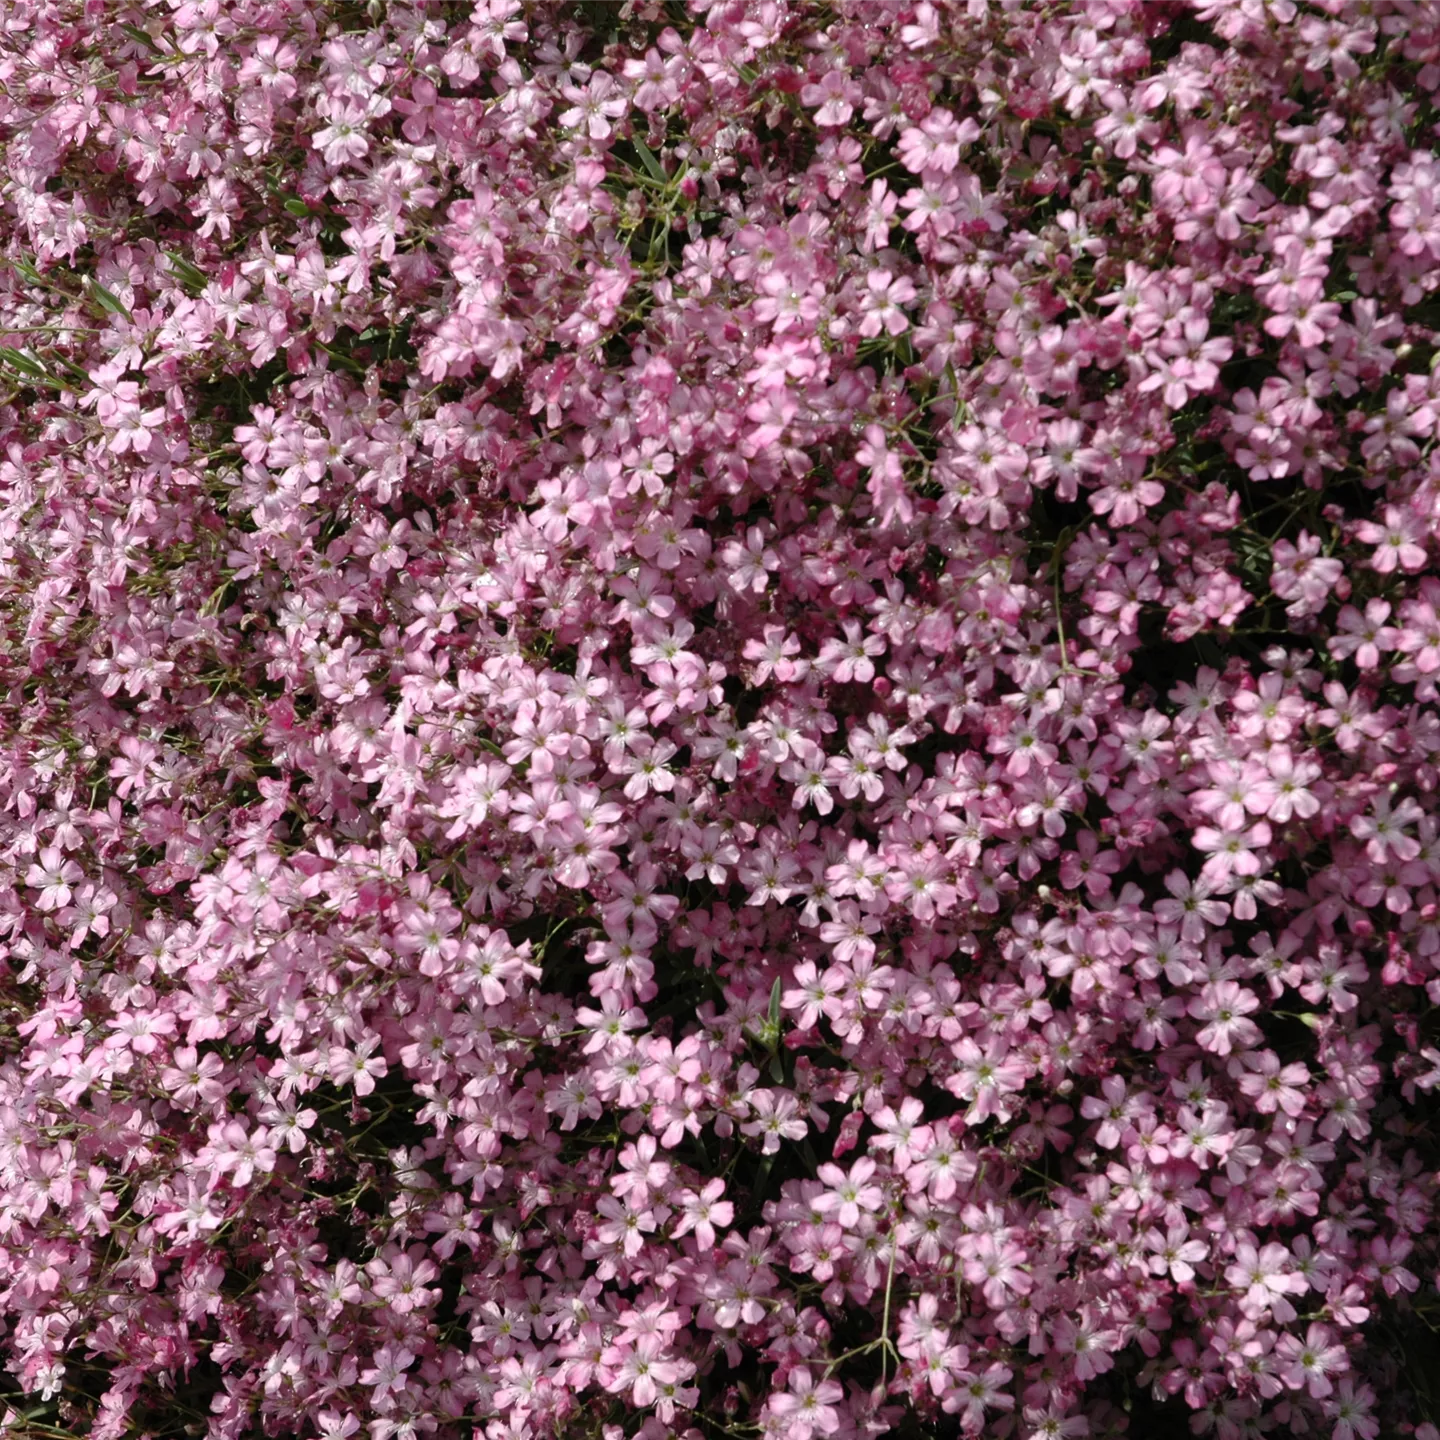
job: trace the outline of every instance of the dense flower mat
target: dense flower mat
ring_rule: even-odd
[[[616,1],[4,0],[0,30],[0,1435],[436,1440],[1202,1436],[1436,1437],[1440,1034],[1440,296],[1440,5],[1431,0]]]

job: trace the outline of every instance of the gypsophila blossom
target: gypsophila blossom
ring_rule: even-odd
[[[0,1434],[9,1435],[670,1440],[1201,1435],[1437,1439],[1427,1364],[1440,1306],[1440,719],[1440,134],[1440,7],[1428,0],[617,0],[14,2],[0,27],[0,1126]]]

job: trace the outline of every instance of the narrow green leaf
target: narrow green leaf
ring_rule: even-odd
[[[26,261],[17,258],[10,261],[12,267],[24,278],[32,284],[42,285],[46,283],[45,279],[34,265]]]
[[[764,1198],[770,1174],[773,1167],[774,1157],[773,1153],[763,1157],[757,1170],[752,1192],[756,1201]]]
[[[172,252],[165,252],[170,262],[173,272],[187,290],[194,295],[203,291],[208,281],[204,273],[184,258]]]
[[[101,310],[127,319],[131,318],[129,310],[118,297],[91,277],[86,277],[85,284]]]
[[[204,617],[218,615],[222,607],[222,599],[233,582],[229,577],[215,589],[202,606],[199,613]]]
[[[158,48],[151,36],[141,29],[133,24],[121,22],[118,27],[131,38],[145,45],[153,50]]]
[[[299,218],[309,218],[312,213],[309,207],[303,200],[296,198],[288,198],[283,201],[283,208],[289,213]]]
[[[772,987],[769,1002],[769,1021],[772,1031],[778,1033],[780,1024],[782,983],[781,977],[777,977]]]
[[[45,369],[38,361],[18,350],[8,347],[0,347],[0,361],[31,378],[45,379],[49,378]]]
[[[11,382],[29,388],[44,387],[59,391],[63,391],[67,388],[58,381],[46,376],[33,376],[11,372],[6,369],[4,360],[0,360],[0,374],[4,374]]]
[[[668,178],[655,155],[643,141],[635,137],[632,142],[647,170],[653,178],[662,184],[666,184]]]
[[[316,342],[317,347],[343,368],[354,374],[361,375],[366,374],[366,367],[352,357],[317,340]]]

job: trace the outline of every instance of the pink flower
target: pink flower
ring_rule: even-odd
[[[384,1345],[374,1353],[372,1366],[360,1372],[359,1377],[360,1383],[373,1387],[377,1402],[390,1392],[398,1395],[407,1385],[406,1371],[417,1358],[415,1354],[401,1346]]]
[[[787,1391],[771,1393],[766,1403],[770,1414],[787,1419],[786,1434],[792,1440],[809,1440],[814,1434],[829,1435],[840,1430],[840,1417],[835,1405],[843,1398],[843,1387],[832,1380],[815,1381],[807,1367],[799,1366],[789,1372]]]
[[[682,1190],[677,1197],[682,1217],[670,1233],[675,1238],[694,1231],[698,1247],[704,1252],[714,1248],[716,1237],[716,1226],[727,1226],[733,1221],[734,1209],[732,1202],[720,1199],[726,1189],[723,1179],[716,1178],[707,1182],[699,1192],[688,1189]]]
[[[834,1215],[838,1224],[844,1229],[852,1229],[858,1224],[862,1211],[874,1212],[884,1205],[884,1190],[878,1185],[869,1183],[876,1172],[876,1163],[866,1157],[854,1162],[847,1175],[839,1166],[828,1164],[819,1167],[818,1178],[828,1188],[812,1202],[818,1212],[825,1215]]]
[[[1293,1389],[1305,1389],[1312,1397],[1323,1398],[1333,1393],[1335,1388],[1330,1377],[1348,1370],[1348,1359],[1344,1347],[1335,1343],[1333,1333],[1325,1324],[1310,1324],[1304,1339],[1288,1333],[1281,1336],[1276,1347],[1276,1353],[1282,1367],[1281,1376],[1287,1386]]]
[[[1390,574],[1399,569],[1411,573],[1424,569],[1428,558],[1424,543],[1425,530],[1418,517],[1395,506],[1387,506],[1384,511],[1384,523],[1365,521],[1357,527],[1357,538],[1377,547],[1370,561],[1371,567],[1381,574]]]
[[[329,1052],[328,1068],[331,1079],[337,1084],[352,1083],[357,1097],[374,1093],[376,1079],[384,1077],[389,1071],[385,1057],[373,1053],[379,1046],[379,1039],[371,1036],[352,1050],[342,1046],[332,1047]]]
[[[84,874],[79,866],[66,858],[60,850],[50,847],[41,850],[36,863],[31,864],[26,871],[25,884],[40,892],[34,901],[40,911],[56,910],[68,904],[72,897],[71,887]]]
[[[1201,1046],[1218,1054],[1227,1055],[1235,1048],[1247,1048],[1258,1041],[1261,1033],[1258,1025],[1247,1017],[1260,1008],[1260,1002],[1253,994],[1234,981],[1226,980],[1205,986],[1199,995],[1190,1001],[1187,1012],[1194,1018],[1205,1022],[1195,1038]]]
[[[860,84],[839,71],[831,70],[824,74],[820,81],[802,86],[800,97],[803,104],[809,107],[816,107],[815,124],[825,127],[839,127],[847,124],[854,112],[854,106],[863,97]]]

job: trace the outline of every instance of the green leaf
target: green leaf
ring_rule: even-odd
[[[757,1202],[764,1196],[774,1160],[774,1152],[763,1157],[757,1170],[755,1179],[752,1189],[752,1194]]]
[[[7,373],[7,377],[12,384],[17,383],[32,387],[43,386],[49,390],[62,390],[66,388],[57,380],[53,380],[46,374],[10,374],[6,372],[6,361],[0,359],[0,373]]]
[[[38,379],[50,379],[44,366],[35,359],[12,347],[0,347],[0,361],[27,376]]]
[[[159,50],[151,36],[135,25],[122,22],[118,27],[131,38],[143,44],[152,49]]]
[[[43,285],[47,283],[45,279],[34,265],[26,261],[17,258],[10,261],[13,268],[24,278],[32,284]]]
[[[307,218],[311,216],[312,212],[306,203],[301,199],[292,197],[283,200],[283,208],[290,214],[299,218]]]
[[[131,318],[129,310],[117,296],[90,277],[85,277],[85,285],[101,310],[127,319]]]
[[[643,141],[636,136],[632,142],[647,170],[653,178],[662,184],[667,183],[668,179],[656,156]]]
[[[317,340],[315,343],[318,348],[344,369],[353,374],[362,375],[366,374],[366,367],[352,357]]]
[[[172,271],[186,289],[192,294],[199,294],[205,287],[208,282],[205,274],[195,266],[177,254],[166,251],[166,255],[171,265]]]
[[[0,367],[9,370],[12,382],[17,380],[28,386],[41,386],[64,392],[68,388],[65,384],[36,367],[35,362],[6,347],[0,347]]]
[[[217,616],[220,611],[222,598],[232,583],[231,579],[226,579],[216,588],[202,605],[199,612],[202,617]]]
[[[778,976],[773,984],[769,1002],[768,1018],[772,1032],[778,1035],[780,1025],[781,1005],[782,979]]]

